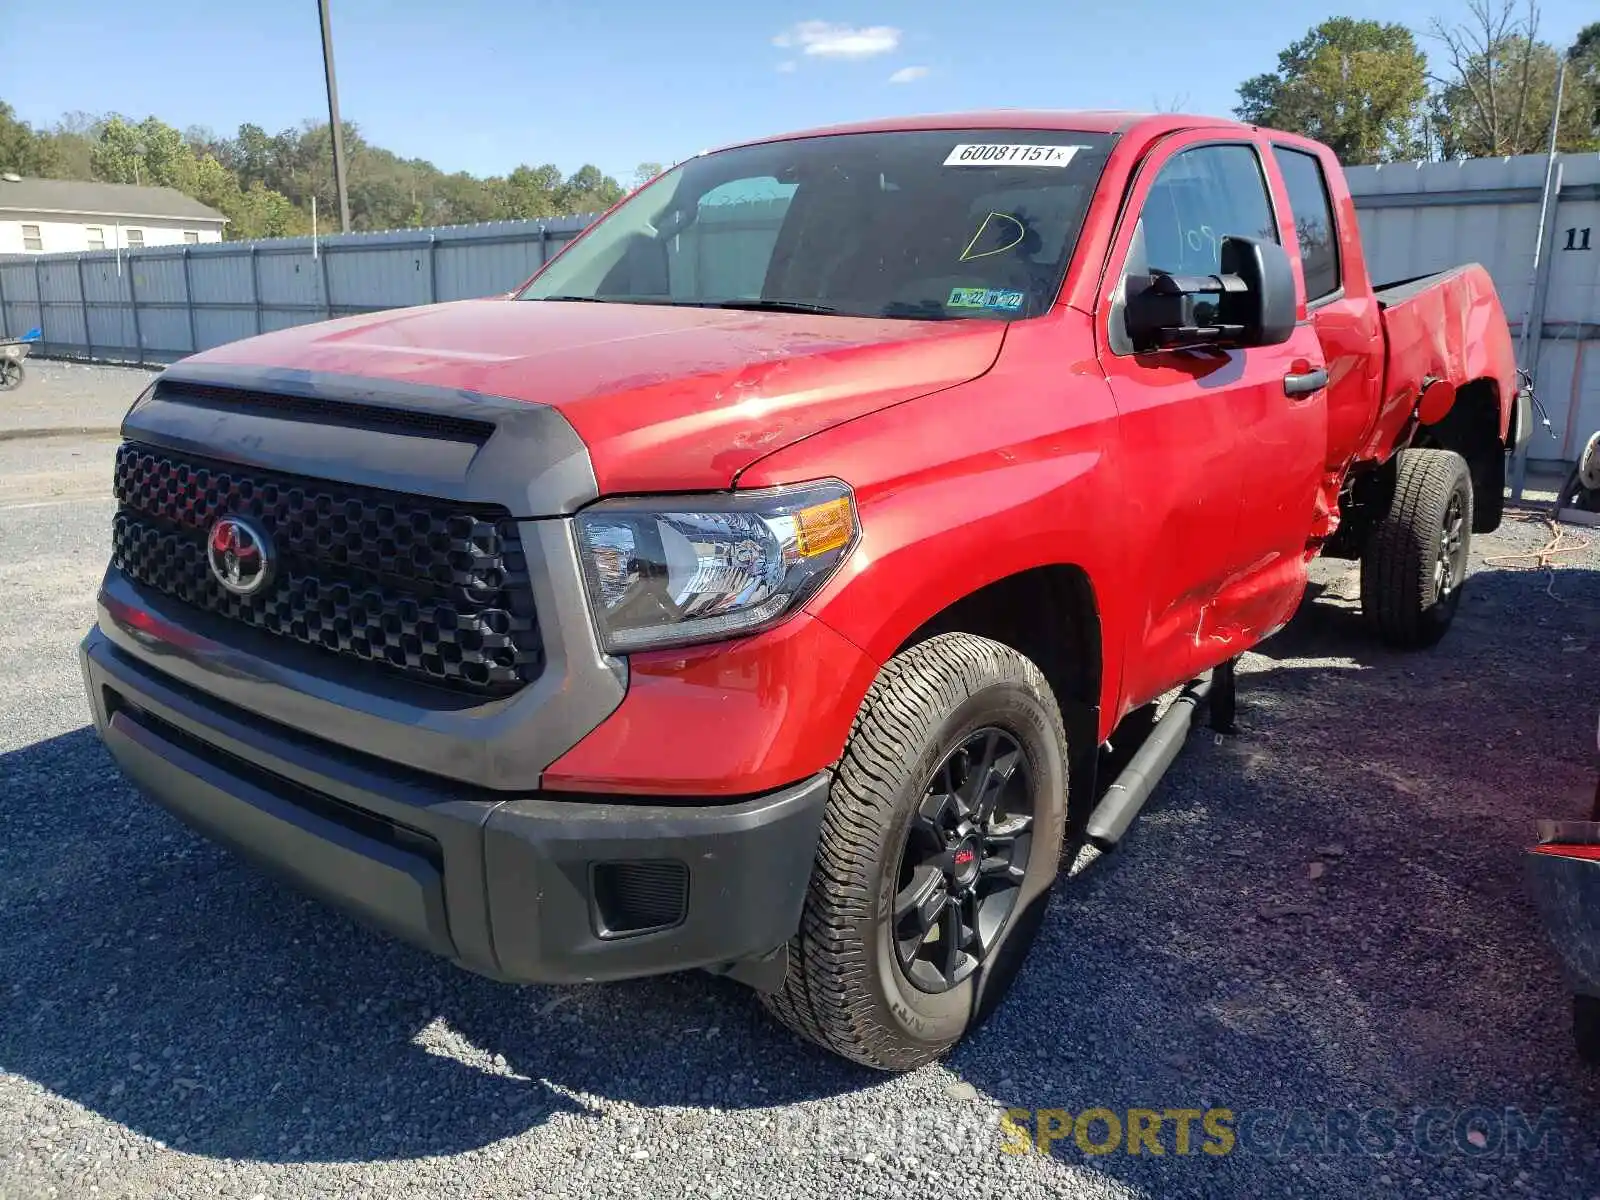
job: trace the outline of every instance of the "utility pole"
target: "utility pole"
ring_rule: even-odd
[[[341,122],[339,112],[328,0],[318,0],[329,112],[335,188],[338,200],[342,232],[350,233],[350,216],[346,184]]]
[[[1516,355],[1518,364],[1536,381],[1543,331],[1545,303],[1549,285],[1548,243],[1554,235],[1554,223],[1563,173],[1557,150],[1567,60],[1564,55],[1560,61],[1556,80],[1555,100],[1548,137],[1546,170],[1533,255],[1529,306],[1520,331]],[[1511,489],[1513,500],[1520,501],[1524,494],[1530,441],[1524,437],[1513,454]]]

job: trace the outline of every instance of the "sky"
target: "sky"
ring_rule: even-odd
[[[499,175],[521,163],[554,163],[568,174],[587,161],[626,181],[641,161],[674,162],[707,148],[762,135],[870,117],[997,107],[1170,109],[1227,116],[1241,80],[1275,68],[1278,51],[1331,14],[1399,21],[1422,33],[1434,19],[1463,20],[1466,0],[1278,0],[1245,16],[1183,0],[1003,0],[979,4],[966,0],[684,0],[330,0],[341,111],[373,143],[452,171]],[[229,135],[247,121],[273,132],[327,114],[315,0],[140,0],[136,5],[100,0],[2,0],[0,12],[17,7],[4,26],[0,97],[36,126],[73,111],[159,117],[180,128],[198,124]],[[1542,0],[1541,37],[1561,47],[1600,13],[1582,0]]]

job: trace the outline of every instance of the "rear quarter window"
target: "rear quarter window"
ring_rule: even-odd
[[[1274,155],[1284,179],[1298,240],[1308,304],[1337,292],[1342,283],[1336,231],[1328,189],[1321,162],[1312,154],[1279,146],[1274,148]]]

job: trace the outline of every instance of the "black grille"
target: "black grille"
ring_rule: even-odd
[[[503,509],[431,499],[246,467],[129,443],[118,450],[115,472],[114,564],[132,579],[209,611],[284,637],[460,689],[483,693],[508,693],[537,677],[544,661],[526,563],[515,523]],[[273,581],[259,594],[241,597],[222,587],[206,562],[206,537],[213,522],[226,515],[253,517],[271,539],[279,564]]]

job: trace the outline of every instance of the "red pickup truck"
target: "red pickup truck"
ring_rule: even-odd
[[[1290,620],[1318,553],[1361,560],[1362,604],[1377,634],[1399,647],[1433,643],[1458,610],[1471,534],[1499,523],[1506,449],[1529,431],[1505,320],[1489,278],[1476,266],[1378,288],[1368,278],[1349,189],[1330,150],[1298,136],[1189,116],[1011,111],[883,121],[779,137],[693,157],[625,199],[512,296],[385,312],[271,333],[199,354],[166,370],[128,411],[116,467],[113,554],[81,656],[97,727],[128,776],[185,820],[358,915],[480,973],[511,981],[582,982],[702,967],[749,982],[792,1029],[863,1064],[905,1070],[945,1052],[1004,995],[1033,938],[1064,847],[1092,830],[1100,749],[1125,716],[1256,645]]]

